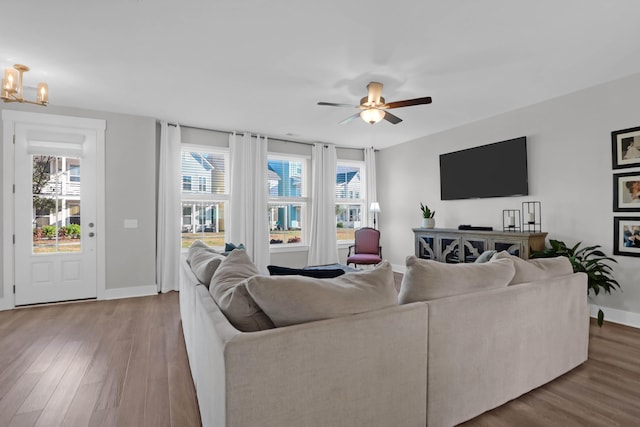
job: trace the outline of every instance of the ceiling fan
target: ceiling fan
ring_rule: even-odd
[[[367,85],[368,95],[362,98],[359,105],[355,105],[325,102],[318,102],[318,105],[343,107],[360,109],[361,111],[339,122],[339,124],[344,124],[350,122],[360,116],[367,123],[374,124],[384,119],[393,124],[398,124],[403,120],[385,110],[410,106],[425,104],[430,104],[432,101],[431,97],[425,97],[387,103],[381,95],[383,84],[378,82],[371,82]]]

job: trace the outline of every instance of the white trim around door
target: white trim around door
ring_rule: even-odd
[[[15,199],[14,195],[15,163],[15,152],[14,139],[16,124],[56,126],[87,130],[95,132],[97,164],[96,169],[96,204],[97,208],[95,229],[97,261],[96,266],[96,291],[98,299],[106,299],[106,259],[105,252],[106,248],[105,229],[105,138],[106,124],[105,120],[7,110],[2,110],[3,130],[3,224],[3,293],[0,299],[0,310],[14,308],[15,304],[14,284],[15,280],[15,246],[14,242],[15,230]]]

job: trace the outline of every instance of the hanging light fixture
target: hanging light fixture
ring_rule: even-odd
[[[11,68],[5,68],[4,77],[2,80],[1,97],[4,102],[13,102],[26,103],[45,106],[48,104],[48,84],[43,82],[38,83],[37,90],[36,101],[30,101],[23,98],[23,74],[29,70],[29,67],[21,64],[16,64]]]
[[[383,119],[385,115],[385,111],[375,108],[369,108],[364,110],[360,113],[360,117],[366,122],[371,123],[369,124],[374,124],[378,122]]]

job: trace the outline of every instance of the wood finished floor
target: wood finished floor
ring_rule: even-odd
[[[197,403],[188,365],[180,323],[178,293],[140,298],[43,306],[0,312],[0,426],[160,426],[188,427],[200,425]],[[608,323],[601,329],[592,324],[590,334],[589,360],[578,368],[546,385],[463,424],[469,426],[640,426],[640,330]]]
[[[197,402],[188,364],[180,322],[178,293],[172,293],[148,297],[106,301],[97,301],[43,306],[0,312],[0,426],[16,427],[21,426],[123,426],[184,427],[200,425]]]

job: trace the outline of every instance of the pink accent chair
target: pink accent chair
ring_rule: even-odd
[[[350,245],[347,261],[347,265],[352,263],[356,266],[359,265],[377,264],[382,261],[381,252],[381,247],[379,246],[380,234],[378,230],[369,227],[365,227],[355,231],[354,245]],[[352,249],[355,249],[353,256],[352,254]]]

